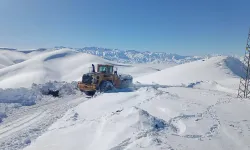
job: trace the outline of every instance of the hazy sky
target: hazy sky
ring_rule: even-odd
[[[209,53],[232,54],[243,54],[244,52],[248,30],[250,26],[250,0],[0,0],[0,47],[31,48],[62,46],[78,47],[93,46],[109,48],[128,49],[133,49],[143,51],[162,51],[180,54],[205,54]]]

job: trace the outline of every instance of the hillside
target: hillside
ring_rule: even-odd
[[[74,108],[70,109],[64,116],[48,128],[47,132],[35,140],[32,144],[25,148],[25,150],[41,150],[47,148],[55,150],[82,149],[112,150],[123,149],[131,149],[136,150],[141,149],[156,150],[154,149],[178,150],[198,150],[202,149],[206,150],[215,149],[219,150],[230,149],[242,149],[247,150],[250,146],[248,142],[250,138],[249,126],[250,122],[248,115],[250,105],[249,100],[236,98],[236,81],[239,82],[239,75],[242,75],[239,69],[241,62],[235,58],[227,57],[215,57],[202,61],[197,61],[172,67],[147,75],[136,78],[145,87],[139,87],[134,90],[117,90],[98,95],[98,96],[80,104]],[[164,86],[154,86],[157,83]],[[223,86],[217,82],[224,82]]]
[[[0,69],[14,64],[27,60],[29,57],[21,52],[19,52],[15,50],[4,49],[0,49]]]
[[[111,64],[115,65],[118,69],[118,73],[129,74],[133,75],[134,77],[158,71],[160,67],[160,69],[169,67],[166,64],[155,67],[153,66],[136,65],[122,64],[115,62],[110,61],[93,55],[79,52],[75,50],[69,49],[61,49],[59,50],[52,50],[34,51],[25,54],[20,52],[12,51],[0,51],[9,59],[5,59],[5,57],[0,57],[0,62],[4,62],[4,64],[9,67],[5,67],[0,70],[0,88],[8,88],[27,87],[31,87],[32,83],[36,83],[38,84],[45,83],[49,81],[68,81],[68,82],[81,80],[82,74],[90,71],[91,64],[96,64],[95,65],[99,63],[104,64]],[[14,60],[23,60],[18,62]],[[9,64],[6,63],[9,62]]]
[[[144,76],[134,79],[137,81],[145,84],[149,84],[172,85],[184,85],[188,86],[189,84],[194,86],[196,84],[214,84],[216,87],[220,84],[230,87],[237,90],[239,82],[239,77],[243,75],[241,68],[242,64],[243,65],[241,61],[237,59],[232,57],[222,56],[214,57],[209,59],[201,60],[184,64],[183,64],[162,70],[161,71]]]

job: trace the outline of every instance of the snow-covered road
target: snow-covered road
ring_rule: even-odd
[[[7,109],[6,112],[7,117],[0,125],[0,149],[3,150],[21,149],[29,144],[31,140],[36,138],[46,131],[49,126],[55,122],[58,118],[62,117],[67,110],[87,100],[84,96],[78,96],[69,96],[65,98],[54,98],[49,96],[42,98],[45,100],[40,101],[36,104],[32,106],[24,106],[19,108],[11,109]]]

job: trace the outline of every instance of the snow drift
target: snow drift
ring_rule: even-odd
[[[70,95],[79,93],[79,92],[76,86],[78,84],[75,82],[69,83],[63,82],[59,82],[56,81],[52,82],[48,82],[44,84],[32,84],[32,86],[30,89],[26,88],[18,88],[10,89],[12,88],[4,89],[0,89],[0,103],[17,103],[22,105],[23,106],[27,106],[34,105],[36,102],[37,101],[41,100],[44,96],[48,95],[52,95],[50,93],[50,91],[58,91],[58,97],[62,97]]]

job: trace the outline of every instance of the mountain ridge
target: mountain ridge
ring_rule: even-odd
[[[44,51],[65,49],[70,49],[74,50],[78,52],[86,53],[98,56],[102,58],[120,63],[136,64],[137,63],[160,63],[181,64],[198,60],[209,58],[215,56],[221,56],[217,54],[213,54],[202,56],[193,56],[181,55],[173,53],[161,52],[142,51],[132,50],[124,50],[107,48],[97,47],[93,47],[74,48],[62,46],[56,46],[53,48],[41,48],[34,50],[17,50],[25,53],[29,53],[35,51]]]

